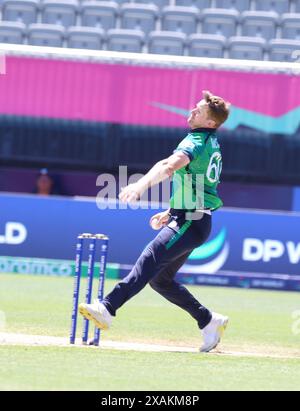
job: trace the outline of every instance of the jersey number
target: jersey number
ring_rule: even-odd
[[[207,170],[206,176],[209,182],[214,183],[218,182],[219,181],[222,169],[222,158],[220,153],[218,152],[214,152],[210,159],[210,161]]]

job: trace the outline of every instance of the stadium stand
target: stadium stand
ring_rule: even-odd
[[[202,57],[222,58],[226,42],[226,38],[224,36],[211,34],[204,34],[193,34],[188,38],[189,56]]]
[[[202,24],[202,31],[205,33],[224,35],[226,37],[235,36],[236,32],[237,25],[239,14],[237,10],[217,9],[212,8],[210,9],[205,9],[202,13],[203,17]]]
[[[38,0],[5,0],[2,6],[2,19],[9,21],[20,21],[26,24],[35,23],[37,19],[38,9],[39,4]]]
[[[183,55],[184,46],[186,39],[186,35],[183,33],[178,32],[178,33],[171,32],[165,31],[157,31],[149,33],[149,52],[153,54],[179,55]]]
[[[76,17],[78,6],[78,2],[75,0],[64,0],[58,3],[57,1],[53,0],[46,0],[41,4],[42,10],[42,22],[49,24],[55,24],[62,25],[66,27],[72,26],[76,24]]]
[[[106,30],[110,29],[115,28],[118,11],[118,4],[114,2],[85,1],[83,1],[81,9],[81,24],[85,26],[97,27]]]
[[[282,17],[282,38],[300,40],[300,13],[291,13],[287,14],[283,14]]]
[[[150,0],[152,1],[146,0],[135,0],[132,2],[139,3],[145,3],[147,4],[152,3],[156,5],[160,8],[165,7],[163,6],[167,6],[171,3],[170,2],[169,0]]]
[[[211,3],[211,0],[175,0],[175,5],[180,6],[187,6],[187,7],[191,6],[196,7],[200,10],[207,8],[209,8]]]
[[[162,30],[178,32],[181,32],[189,35],[197,32],[198,14],[198,9],[193,7],[169,6],[162,9]]]
[[[216,0],[215,6],[218,8],[238,10],[240,12],[250,10],[250,0]]]
[[[1,21],[0,24],[0,42],[2,43],[6,43],[19,44],[23,42],[23,38],[26,30],[26,26],[24,23],[20,22]]]
[[[126,52],[138,53],[142,51],[144,40],[145,35],[143,31],[139,30],[123,29],[112,29],[107,32],[108,36],[108,50]]]
[[[132,1],[134,0],[111,0],[114,1],[120,5],[122,5],[124,3],[134,2]]]
[[[97,50],[101,49],[104,37],[104,31],[99,28],[89,27],[75,26],[71,26],[68,30],[67,36],[68,42],[68,47],[73,48],[81,48],[86,49]]]
[[[255,5],[255,9],[257,10],[266,11],[273,11],[278,13],[279,14],[289,12],[290,7],[289,2],[288,0],[256,0],[254,1]]]
[[[65,30],[63,26],[59,26],[58,24],[44,24],[34,23],[29,25],[28,30],[28,44],[32,45],[41,46],[61,47],[62,45]]]
[[[300,40],[275,39],[273,39],[270,43],[270,60],[275,61],[281,61],[292,62],[296,60],[294,59],[299,59],[300,55]]]
[[[228,42],[229,46],[229,58],[236,59],[246,59],[259,60],[263,60],[264,51],[266,46],[266,42],[263,38],[243,37],[238,36],[236,37],[231,37]]]
[[[242,23],[242,36],[254,36],[261,37],[265,39],[269,40],[276,37],[276,27],[279,17],[277,13],[270,11],[265,12],[263,11],[247,11],[242,13],[241,19]]]
[[[128,0],[0,0],[1,17],[0,36],[2,42],[16,44],[33,44],[33,34],[31,24],[39,24],[34,29],[35,37],[34,44],[52,45],[56,44],[62,47],[75,47],[96,50],[113,50],[134,51],[141,53],[162,53],[164,49],[167,54],[206,57],[256,59],[260,60],[293,61],[293,56],[288,54],[299,46],[295,41],[300,39],[300,0]],[[50,26],[57,25],[57,30]],[[45,38],[49,34],[49,41]],[[68,28],[72,28],[69,33]]]
[[[137,29],[142,30],[146,35],[151,31],[155,30],[155,27],[159,9],[155,5],[151,4],[135,4],[127,3],[122,6],[120,11],[121,21],[121,27],[125,29]]]

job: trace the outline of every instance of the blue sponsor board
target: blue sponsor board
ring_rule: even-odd
[[[30,195],[0,195],[0,255],[60,259],[75,259],[75,248],[77,235],[84,232],[103,233],[110,237],[108,261],[133,264],[146,244],[153,238],[153,232],[147,221],[157,210],[109,209],[101,210],[97,207],[95,199],[86,198],[76,199],[60,197],[42,197]]]
[[[300,187],[295,187],[293,190],[293,202],[292,209],[295,211],[299,211],[300,213]]]
[[[62,259],[74,259],[75,253],[76,236],[81,232],[104,233],[110,237],[108,262],[133,265],[145,246],[157,233],[149,227],[149,218],[159,210],[149,209],[118,209],[118,205],[113,209],[98,209],[95,199],[76,199],[55,197],[45,198],[29,195],[9,195],[1,194],[0,199],[0,255],[23,257]],[[183,269],[187,281],[190,277],[195,281],[203,275],[209,275],[208,281],[213,282],[220,278],[220,282],[229,280],[222,277],[221,272],[252,273],[265,273],[263,278],[275,280],[274,275],[300,276],[300,214],[223,208],[213,214],[213,228],[207,243],[193,251]],[[263,288],[266,283],[258,279],[251,284],[256,284]],[[237,282],[236,278],[230,278],[230,285]],[[289,280],[285,276],[282,282]]]
[[[222,246],[216,247],[213,261],[219,258],[220,262],[213,267],[212,272],[218,271],[222,269],[235,271],[248,272],[289,274],[300,275],[300,240],[299,236],[300,228],[300,214],[294,213],[287,213],[243,210],[231,209],[233,210],[225,209],[216,213],[214,220],[214,230],[208,243],[204,247],[223,233]],[[198,259],[195,264],[198,265],[200,260]],[[209,267],[210,261],[207,266],[206,272]],[[222,250],[217,254],[217,249]]]
[[[191,285],[230,287],[250,289],[264,289],[269,290],[292,291],[296,291],[300,292],[300,276],[281,275],[244,273],[220,271],[212,275],[204,273],[200,274],[179,271],[176,276],[176,280],[182,284]],[[119,268],[119,278],[123,279],[125,277],[129,274],[131,267],[121,265]]]
[[[215,286],[260,289],[276,290],[295,291],[300,291],[300,276],[291,276],[287,275],[283,276],[274,276],[271,274],[263,274],[259,276],[249,273],[230,274],[226,272],[219,272],[213,275],[201,274],[183,274],[179,272],[177,276],[177,280],[185,284],[194,285],[200,285]]]

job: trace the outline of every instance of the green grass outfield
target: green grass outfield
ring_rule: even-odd
[[[293,320],[292,313],[300,310],[300,294],[296,293],[203,287],[189,287],[193,294],[211,309],[229,315],[230,321],[220,350],[245,352],[244,356],[226,356],[215,354],[122,351],[106,349],[64,347],[18,346],[0,345],[0,390],[194,390],[300,390],[300,335],[292,332]],[[7,318],[4,332],[56,336],[69,336],[73,280],[68,278],[10,275],[0,274],[0,316]],[[102,335],[105,340],[136,342],[194,347],[200,346],[201,338],[195,322],[183,311],[167,302],[147,286],[144,290],[121,309],[114,320],[112,329]],[[106,293],[116,284],[108,279],[106,283]],[[78,336],[81,331],[81,320],[79,322]],[[246,354],[257,353],[257,357]]]

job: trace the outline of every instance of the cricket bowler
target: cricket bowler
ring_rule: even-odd
[[[228,322],[228,317],[213,312],[204,306],[182,285],[177,282],[174,278],[177,272],[194,249],[205,243],[211,233],[212,214],[223,205],[222,201],[219,197],[217,192],[222,166],[222,157],[216,133],[218,128],[225,122],[229,115],[230,109],[230,103],[208,91],[202,91],[203,98],[191,112],[187,121],[191,131],[181,142],[171,156],[158,162],[149,172],[135,183],[127,186],[122,189],[119,195],[121,201],[127,203],[138,201],[145,192],[152,186],[160,183],[168,178],[172,178],[173,183],[169,209],[153,216],[150,221],[152,228],[161,230],[153,241],[148,244],[138,259],[128,276],[118,283],[110,293],[101,301],[95,300],[93,304],[87,304],[83,303],[79,305],[79,312],[86,318],[93,321],[99,329],[108,329],[119,308],[139,292],[148,284],[157,292],[169,301],[183,309],[195,319],[203,337],[203,344],[200,349],[201,352],[209,352],[218,345]],[[202,196],[199,195],[198,177],[202,175]],[[191,206],[191,199],[196,199],[196,206]],[[191,184],[180,184],[180,182],[191,181]]]

